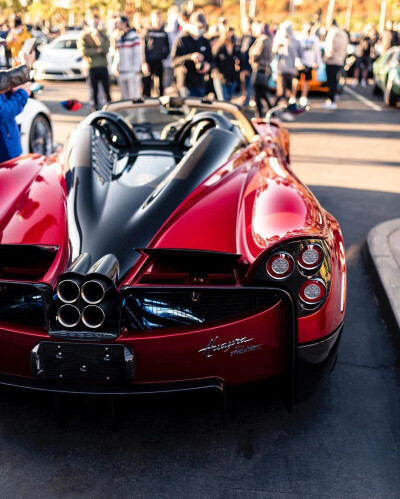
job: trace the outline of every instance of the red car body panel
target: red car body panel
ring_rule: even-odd
[[[142,334],[125,332],[116,341],[134,348],[137,358],[137,370],[136,383],[173,381],[206,377],[219,377],[232,385],[245,383],[277,376],[283,373],[286,367],[285,349],[287,332],[289,325],[286,307],[281,301],[272,308],[250,317],[232,322],[197,329],[169,331],[163,334]],[[26,328],[8,329],[6,324],[0,326],[0,363],[3,373],[28,377],[32,376],[29,360],[32,349],[41,341],[49,337],[45,332]],[[215,351],[207,358],[199,350],[207,347],[212,339],[217,338],[216,344],[227,342],[233,338],[246,338],[254,338],[251,356],[241,355],[241,348],[247,348],[246,344],[235,346],[226,351]],[[199,356],[203,357],[205,362],[199,362]]]
[[[285,243],[311,239],[326,241],[330,254],[331,275],[328,295],[320,307],[293,320],[292,308],[286,299],[281,298],[266,310],[208,324],[148,331],[121,330],[121,335],[113,342],[133,349],[137,359],[137,374],[131,384],[164,382],[214,377],[235,385],[282,375],[288,370],[287,344],[293,336],[295,345],[299,346],[324,340],[341,327],[345,311],[346,279],[343,241],[337,221],[323,210],[311,192],[298,180],[289,168],[289,141],[287,132],[277,126],[269,127],[259,121],[254,123],[262,137],[236,154],[204,180],[169,215],[146,247],[156,251],[169,249],[219,252],[239,255],[240,272],[235,273],[234,287],[250,286],[266,257]],[[60,173],[62,166],[54,160],[31,155],[0,165],[0,183],[3,201],[0,205],[0,245],[32,245],[58,248],[54,261],[38,281],[49,285],[54,290],[61,275],[71,262],[69,236],[66,181]],[[43,340],[50,339],[45,329],[0,322],[0,373],[34,379],[29,359],[32,349]],[[144,275],[153,272],[152,258],[143,252],[118,284],[119,291],[127,286],[149,288],[140,281]],[[230,343],[232,339],[245,339],[243,343],[213,351],[212,346]],[[294,307],[297,299],[292,297]]]

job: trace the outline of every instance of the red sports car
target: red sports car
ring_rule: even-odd
[[[290,170],[289,134],[277,121],[249,120],[235,104],[190,98],[169,98],[116,102],[88,116],[70,136],[61,154],[52,158],[31,154],[0,165],[0,384],[64,393],[128,394],[226,387],[279,377],[285,380],[283,394],[289,408],[315,391],[327,377],[336,360],[345,311],[346,291],[346,271],[343,240],[337,220],[320,206],[315,197]]]

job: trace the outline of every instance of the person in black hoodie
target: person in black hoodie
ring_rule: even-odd
[[[243,35],[240,44],[241,59],[240,70],[240,78],[242,90],[243,106],[249,106],[251,95],[252,97],[253,89],[251,79],[252,74],[252,70],[251,65],[249,61],[249,50],[255,41],[255,38],[252,33],[251,24],[250,20],[246,17],[241,20],[242,31]]]
[[[150,97],[151,94],[152,82],[154,86],[154,77],[158,78],[158,85],[159,95],[162,96],[164,91],[163,86],[163,60],[167,58],[170,52],[169,39],[168,35],[165,31],[161,11],[156,10],[151,12],[150,18],[151,28],[147,30],[144,39],[144,53],[142,71],[144,76],[143,81],[143,92],[145,96]]]
[[[233,28],[229,28],[221,37],[214,50],[215,63],[214,78],[219,79],[221,83],[224,100],[229,102],[232,98],[236,89],[239,80],[240,66],[240,57],[241,59],[240,47],[236,44],[236,40]]]
[[[189,95],[193,97],[203,97],[205,94],[205,77],[209,72],[213,63],[213,59],[210,42],[203,36],[207,28],[207,24],[205,20],[204,15],[200,12],[194,12],[190,17],[186,32],[176,39],[171,54],[172,65],[174,69],[177,87],[180,94],[184,96]]]

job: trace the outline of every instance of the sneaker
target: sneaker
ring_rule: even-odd
[[[288,103],[289,104],[296,104],[296,98],[294,97],[290,97]]]
[[[361,87],[366,87],[367,85],[367,83],[365,79],[364,78],[361,82]]]
[[[283,121],[290,122],[294,121],[294,119],[293,115],[286,111],[283,111],[280,116]]]
[[[353,88],[354,88],[358,86],[358,81],[353,80],[353,82],[349,85]]]
[[[301,106],[307,106],[309,102],[308,98],[306,97],[301,97],[299,100],[300,107]]]
[[[327,100],[324,104],[323,102],[322,108],[325,109],[331,110],[335,110],[337,109],[337,105],[336,102],[332,102],[331,100]]]

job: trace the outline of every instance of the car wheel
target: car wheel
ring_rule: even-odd
[[[53,145],[53,135],[51,126],[49,121],[46,116],[42,114],[38,114],[34,119],[31,126],[29,137],[29,152],[44,155],[49,155],[52,153]]]
[[[374,84],[372,91],[373,95],[380,95],[382,94],[382,90],[380,88],[375,81]]]
[[[385,105],[389,107],[393,107],[396,106],[397,100],[397,98],[392,88],[392,81],[388,80],[384,93],[384,99]]]

